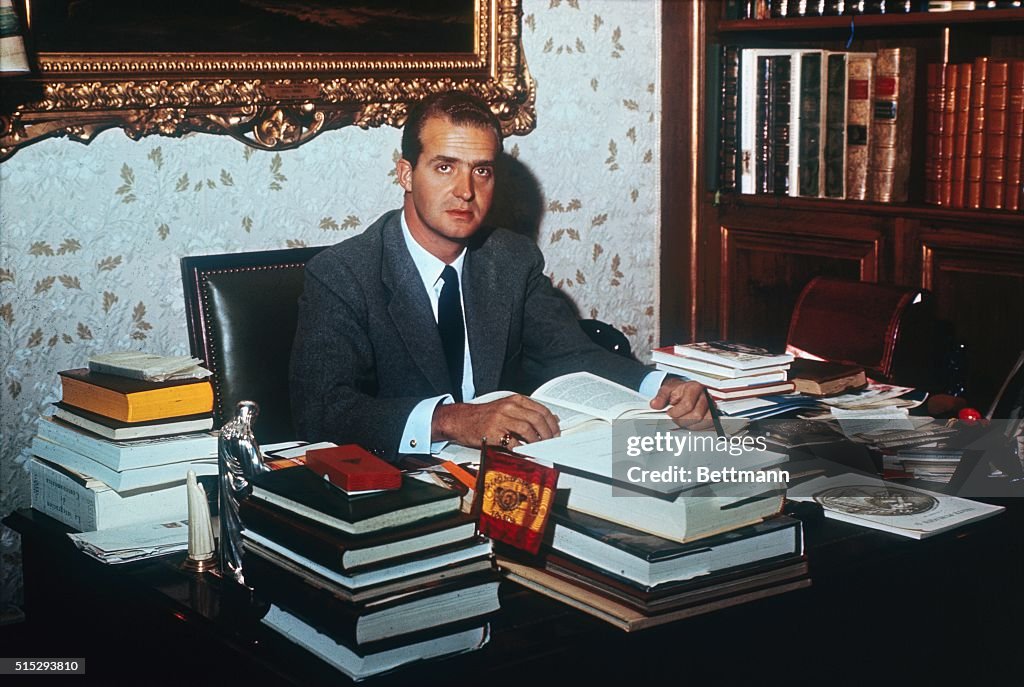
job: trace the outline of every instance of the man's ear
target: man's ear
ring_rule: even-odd
[[[412,191],[412,172],[413,168],[411,163],[404,158],[400,158],[396,164],[396,170],[398,182],[399,184],[407,193]]]

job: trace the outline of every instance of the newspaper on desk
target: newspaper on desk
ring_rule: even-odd
[[[174,522],[140,524],[83,533],[69,533],[69,536],[78,548],[88,555],[106,564],[120,564],[162,556],[186,551],[188,547],[188,519]]]

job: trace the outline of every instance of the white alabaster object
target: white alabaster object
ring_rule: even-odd
[[[196,561],[203,561],[211,559],[216,552],[208,501],[204,487],[198,483],[194,471],[190,470],[187,474],[188,516],[189,528],[188,550],[189,558]]]

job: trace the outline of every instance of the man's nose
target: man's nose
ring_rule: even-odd
[[[471,201],[474,195],[474,189],[473,180],[471,172],[463,172],[456,173],[454,193],[455,196],[464,201]]]

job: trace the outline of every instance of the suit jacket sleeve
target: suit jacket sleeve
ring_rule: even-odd
[[[369,336],[367,303],[351,270],[340,260],[330,264],[312,263],[307,267],[304,291],[299,303],[298,324],[291,362],[291,404],[298,437],[310,441],[354,442],[389,458],[396,456],[405,421],[420,397],[378,397],[376,362]],[[341,284],[347,285],[343,290],[336,287]]]

